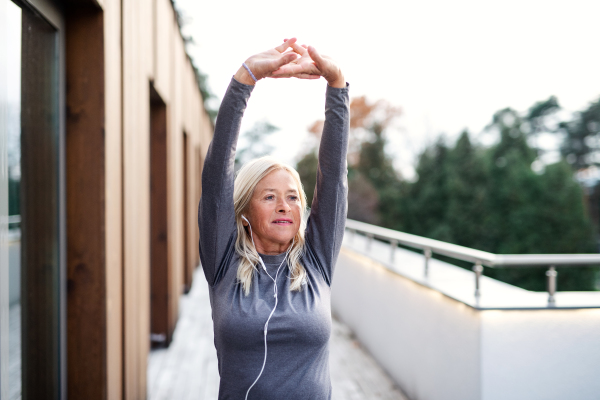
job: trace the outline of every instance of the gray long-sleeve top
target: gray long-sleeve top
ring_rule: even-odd
[[[320,147],[316,189],[305,234],[306,239],[305,254],[300,261],[307,272],[307,283],[301,291],[290,291],[289,269],[285,261],[277,280],[279,303],[268,325],[268,354],[263,374],[251,391],[247,399],[300,399],[323,400],[331,398],[331,385],[329,371],[329,340],[331,332],[330,289],[334,268],[343,238],[347,209],[347,156],[349,124],[349,101],[348,88],[334,88],[327,86],[325,110],[326,117]],[[216,124],[214,138],[208,150],[202,175],[202,197],[199,205],[200,257],[209,288],[220,379],[219,399],[244,399],[246,392],[260,372],[264,356],[263,327],[275,303],[272,280],[260,269],[254,274],[250,295],[245,296],[241,285],[236,279],[239,257],[235,251],[236,231],[233,199],[235,151],[242,118],[248,100],[254,87],[242,84],[233,78],[221,104]],[[278,255],[261,255],[271,276],[275,276],[276,270],[285,257],[284,253]]]

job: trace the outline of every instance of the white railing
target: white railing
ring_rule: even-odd
[[[524,267],[548,267],[546,274],[548,281],[548,305],[555,305],[556,281],[557,274],[556,266],[569,267],[591,265],[600,265],[600,254],[518,254],[500,255],[406,233],[401,232],[349,219],[346,224],[346,230],[355,233],[364,234],[369,240],[368,248],[373,239],[379,239],[390,243],[390,261],[394,260],[395,252],[399,244],[408,247],[423,251],[425,264],[424,273],[427,278],[429,267],[429,261],[433,253],[472,263],[475,274],[475,296],[479,297],[481,293],[480,288],[480,279],[483,272],[483,266],[487,266],[492,268],[505,267],[519,268]]]

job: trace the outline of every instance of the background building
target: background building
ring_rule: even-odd
[[[142,399],[146,397],[146,361],[152,338],[157,345],[168,345],[177,321],[179,295],[191,285],[192,273],[198,262],[196,219],[203,159],[214,130],[204,107],[197,74],[185,50],[175,10],[170,0],[98,0],[66,1],[38,0],[22,1],[0,0],[0,161],[1,268],[0,285],[0,398],[22,395],[22,399]]]

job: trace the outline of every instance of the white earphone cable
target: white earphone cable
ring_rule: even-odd
[[[274,278],[269,274],[263,261],[259,255],[259,260],[265,272],[274,283],[274,292],[275,304],[264,326],[263,332],[265,352],[262,366],[260,371],[256,379],[248,389],[246,393],[245,400],[247,400],[250,390],[253,388],[260,378],[264,370],[266,364],[267,356],[267,339],[268,325],[270,320],[274,313],[278,303],[278,294],[277,283],[276,283],[281,266],[283,265],[288,256],[290,251],[294,244],[294,238],[292,243],[288,249],[284,258],[279,266],[276,271],[275,278]],[[246,217],[242,215],[242,217],[248,224],[250,230],[252,243],[256,250],[256,247],[254,243],[252,229],[250,223]]]

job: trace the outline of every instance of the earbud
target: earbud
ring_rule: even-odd
[[[247,218],[243,215],[241,215],[242,219],[244,219],[249,225],[250,223]]]
[[[259,257],[259,260],[265,272],[267,272],[266,266],[265,265],[261,257]]]

